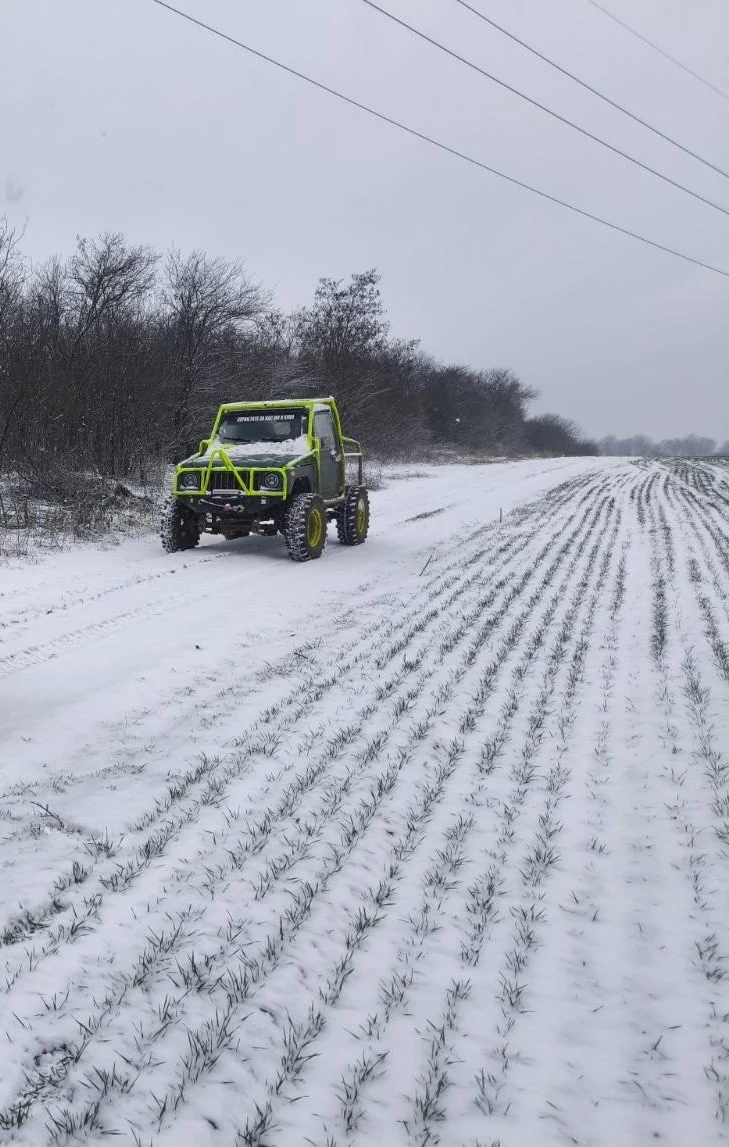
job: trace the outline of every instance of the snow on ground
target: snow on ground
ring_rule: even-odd
[[[507,1147],[729,1143],[729,470],[717,464],[564,460],[501,465],[399,468],[373,497],[372,534],[364,548],[330,546],[320,562],[289,563],[281,540],[205,541],[196,552],[166,557],[153,537],[0,568],[0,1141],[31,1145],[72,1142],[249,1147],[352,1147],[357,1144]]]

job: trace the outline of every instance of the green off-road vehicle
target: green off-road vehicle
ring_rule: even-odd
[[[176,465],[173,491],[162,516],[161,539],[167,553],[196,547],[203,531],[232,539],[250,536],[283,534],[291,559],[300,562],[318,558],[325,547],[328,521],[335,521],[339,540],[344,546],[364,543],[369,527],[369,501],[362,474],[362,453],[359,443],[343,436],[336,401],[331,398],[224,404],[219,410],[209,439],[201,441],[198,453]],[[356,471],[356,483],[350,482],[352,468]]]

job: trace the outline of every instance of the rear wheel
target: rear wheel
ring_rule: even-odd
[[[336,522],[338,538],[341,544],[348,545],[358,545],[363,543],[366,539],[369,527],[369,501],[367,489],[359,486],[346,488],[344,503],[337,510]]]
[[[169,498],[163,510],[160,526],[160,535],[163,548],[168,554],[193,548],[198,545],[200,538],[200,524],[196,515],[184,505],[173,498]]]
[[[317,494],[303,493],[293,498],[286,510],[283,531],[291,560],[302,562],[319,558],[325,547],[327,525],[325,504]]]

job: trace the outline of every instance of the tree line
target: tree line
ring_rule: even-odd
[[[608,436],[599,442],[600,454],[610,456],[628,456],[648,458],[674,457],[703,458],[714,456],[729,457],[729,440],[720,446],[715,439],[691,434],[683,437],[663,440],[656,442],[645,436],[641,435],[619,439],[614,436]]]
[[[597,454],[597,444],[583,440],[573,423],[555,414],[530,419],[527,409],[537,393],[508,369],[476,369],[440,363],[414,342],[391,336],[377,271],[353,274],[348,281],[321,278],[310,304],[284,314],[239,261],[173,250],[164,255],[112,233],[78,241],[72,255],[34,267],[23,257],[20,235],[0,219],[0,470],[12,469],[45,482],[57,470],[84,469],[95,474],[144,478],[151,463],[183,457],[208,429],[219,402],[333,392],[339,399],[347,430],[380,457],[425,455],[434,447],[494,454]]]

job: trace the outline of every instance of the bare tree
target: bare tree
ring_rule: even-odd
[[[539,395],[536,389],[529,387],[510,369],[498,368],[479,373],[476,377],[477,388],[482,396],[480,413],[486,442],[497,449],[509,451],[521,448],[525,445],[524,428],[527,405]]]
[[[578,428],[572,421],[555,414],[547,414],[527,421],[525,429],[528,444],[535,452],[573,456],[585,455],[592,456],[601,453],[597,443],[582,438]]]
[[[15,228],[11,227],[6,218],[2,217],[0,221],[0,469],[12,425],[22,402],[22,390],[18,385],[12,369],[14,339],[13,330],[16,324],[25,270],[19,247],[21,236]]]
[[[76,346],[86,337],[94,326],[141,303],[154,286],[159,256],[144,246],[127,246],[122,235],[106,233],[96,240],[78,239],[76,251],[70,261],[68,272],[72,305],[76,315]]]
[[[314,358],[328,375],[342,374],[353,360],[384,349],[388,328],[379,285],[381,276],[373,269],[366,272],[352,275],[349,283],[343,286],[341,280],[322,278],[317,285],[313,307],[299,312],[302,348],[304,352]]]
[[[6,319],[9,311],[17,302],[24,277],[24,263],[20,251],[20,243],[23,235],[10,225],[7,218],[3,216],[0,220],[0,329]]]
[[[144,343],[143,329],[151,306],[159,256],[147,247],[128,245],[120,234],[105,234],[94,240],[80,239],[67,267],[68,295],[67,322],[71,337],[66,366],[72,384],[65,413],[70,424],[81,432],[84,451],[89,460],[104,473],[122,472],[129,467],[135,448],[135,433],[139,411],[139,352]]]
[[[249,278],[241,261],[210,257],[198,250],[185,257],[174,249],[167,258],[163,294],[170,345],[169,381],[172,403],[172,440],[176,449],[182,448],[190,437],[195,423],[214,397],[235,382],[235,354],[231,354],[243,330],[262,313],[267,300],[259,285]]]

